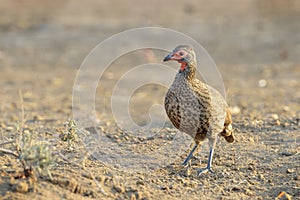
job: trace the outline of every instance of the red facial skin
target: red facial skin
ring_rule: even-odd
[[[181,63],[180,71],[183,72],[185,69],[187,65],[187,63],[181,60],[187,55],[187,52],[183,51],[185,50],[181,50],[173,54],[171,58],[169,59],[171,60],[175,60],[179,62],[180,63]]]

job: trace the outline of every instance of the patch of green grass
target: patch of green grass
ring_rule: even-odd
[[[50,147],[46,142],[40,141],[33,139],[31,133],[22,133],[16,142],[17,146],[17,151],[19,155],[19,158],[24,168],[24,171],[37,171],[42,177],[46,174],[48,175],[50,179],[52,179],[51,172],[50,174],[50,169],[55,163],[55,158],[53,155]]]

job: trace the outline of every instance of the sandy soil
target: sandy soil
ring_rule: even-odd
[[[87,1],[85,4],[74,1],[43,3],[32,1],[6,1],[0,3],[0,64],[1,68],[0,79],[0,134],[0,189],[1,199],[216,199],[275,199],[281,192],[282,198],[300,199],[300,81],[300,39],[299,34],[300,6],[298,1],[230,1],[226,4],[222,1],[173,1],[162,3],[157,0],[143,2],[135,1],[128,3],[120,0],[116,3]],[[196,169],[204,167],[207,159],[207,148],[205,143],[197,155],[200,159],[193,158],[190,168],[181,167],[181,163],[193,145],[191,139],[180,133],[167,121],[162,130],[150,129],[135,133],[118,128],[112,113],[110,105],[113,88],[122,75],[136,65],[151,61],[160,63],[166,52],[156,50],[150,53],[143,51],[131,52],[112,63],[102,76],[96,91],[96,109],[98,122],[94,128],[90,129],[75,128],[66,130],[66,121],[73,118],[72,98],[73,86],[80,65],[89,52],[100,42],[112,35],[128,29],[142,26],[157,26],[175,29],[191,36],[204,46],[216,63],[224,81],[228,101],[233,113],[234,127],[236,131],[236,143],[227,144],[223,139],[219,139],[213,162],[214,172],[197,177]],[[4,153],[3,149],[18,153],[16,146],[21,145],[20,138],[31,135],[31,145],[47,144],[50,148],[49,152],[54,156],[50,171],[52,178],[43,170],[39,173],[35,168],[33,174],[24,174],[22,162],[10,153]],[[139,88],[133,95],[129,107],[133,120],[142,126],[149,122],[148,110],[153,103],[162,104],[166,88],[153,84]],[[97,138],[99,133],[104,134],[112,144],[121,146],[121,150],[97,145],[97,140],[87,140]],[[181,151],[161,148],[175,141],[176,136],[185,138],[179,146]],[[154,159],[149,165],[145,165],[149,160],[128,154],[128,149],[140,155],[154,155]],[[88,150],[91,144],[100,155],[90,155]],[[104,159],[103,155],[117,155],[122,155],[111,160]],[[174,63],[169,63],[175,70],[178,66]],[[43,149],[38,153],[34,155],[43,155]],[[32,167],[43,165],[35,163]],[[149,132],[154,136],[148,137]]]

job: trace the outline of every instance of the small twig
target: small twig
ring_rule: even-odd
[[[13,143],[16,141],[14,140],[10,140],[12,141],[8,141],[1,143],[0,142],[0,146]]]
[[[8,149],[0,148],[0,152],[1,152],[15,156],[17,158],[19,158],[19,155],[16,153]]]
[[[20,101],[21,105],[21,127],[20,132],[21,136],[23,134],[23,130],[25,122],[25,118],[24,115],[25,117],[24,110],[24,103],[23,99],[22,92],[23,91],[19,90]]]

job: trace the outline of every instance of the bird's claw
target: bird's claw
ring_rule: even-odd
[[[201,176],[203,174],[208,173],[206,172],[214,173],[211,168],[203,168],[205,169],[200,169],[198,172],[198,176]]]

